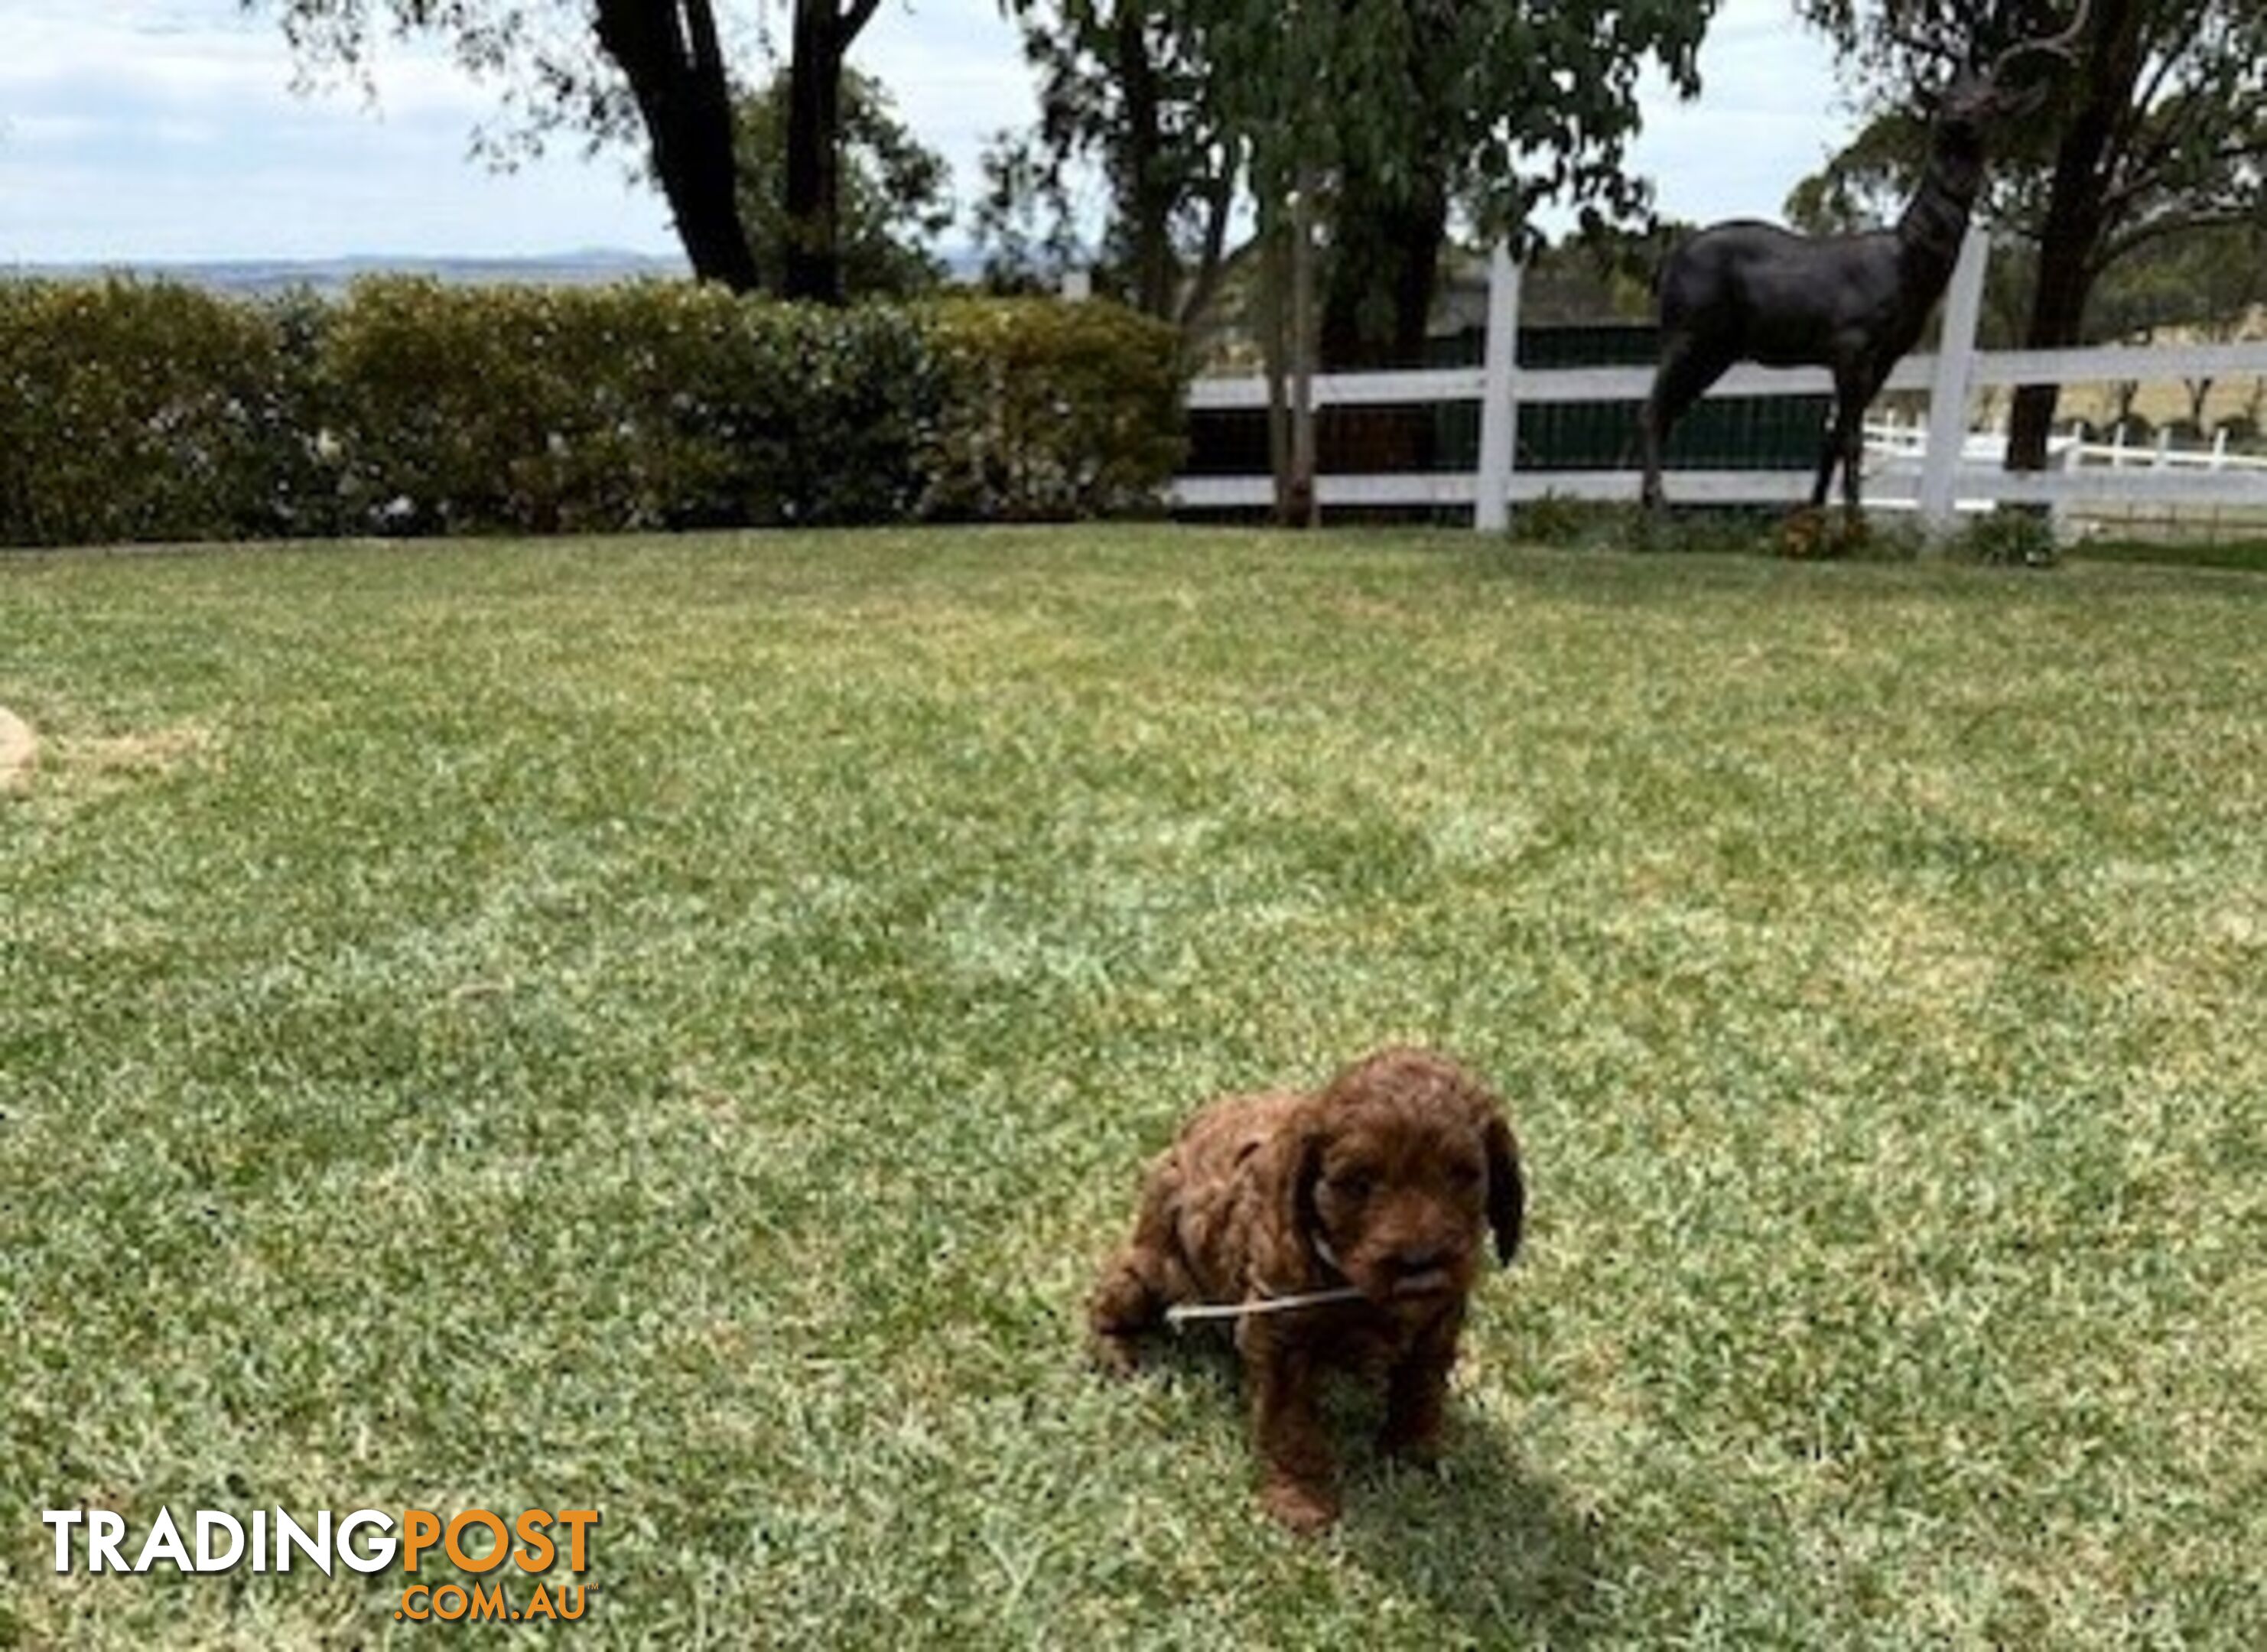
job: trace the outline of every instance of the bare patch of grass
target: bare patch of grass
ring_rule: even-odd
[[[0,706],[0,789],[11,789],[25,783],[38,753],[38,741],[30,726],[5,708]]]

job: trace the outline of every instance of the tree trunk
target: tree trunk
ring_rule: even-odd
[[[1268,442],[1270,473],[1273,483],[1274,519],[1280,525],[1291,516],[1290,360],[1288,322],[1290,260],[1288,232],[1281,206],[1262,204],[1258,235],[1261,262],[1259,300],[1263,362],[1268,391]]]
[[[842,72],[847,51],[877,8],[879,0],[851,0],[846,10],[837,11],[837,0],[796,0],[789,76],[789,114],[783,205],[787,232],[781,292],[784,297],[839,305],[843,300],[839,237]]]
[[[844,43],[838,40],[839,16],[833,0],[796,0],[789,80],[789,114],[783,203],[786,229],[782,296],[789,299],[839,305],[842,298],[836,226],[839,180],[840,91]]]
[[[627,78],[650,142],[654,165],[695,276],[745,293],[759,286],[759,275],[736,202],[732,110],[710,0],[597,0],[596,31],[599,45]]]
[[[2084,317],[2102,232],[2098,190],[2092,180],[2105,135],[2100,124],[2083,115],[2068,133],[2059,151],[2051,185],[2032,305],[2023,335],[2023,348],[2036,349],[2067,348],[2081,342]],[[2016,471],[2043,470],[2058,397],[2058,385],[2043,384],[2019,385],[2013,399],[2007,468]]]
[[[1448,213],[1445,192],[1422,180],[1404,190],[1380,190],[1366,180],[1348,179],[1351,193],[1339,197],[1335,206],[1330,262],[1320,323],[1319,357],[1326,371],[1376,371],[1422,365]],[[1333,464],[1362,472],[1404,474],[1425,471],[1432,463],[1434,425],[1429,409],[1388,406],[1337,408],[1331,416],[1330,444]]]
[[[1175,320],[1185,333],[1191,332],[1209,308],[1224,278],[1226,236],[1236,195],[1234,185],[1235,168],[1230,163],[1208,182],[1201,195],[1207,211],[1201,245],[1190,279],[1185,283],[1177,312],[1167,319]]]
[[[2082,69],[2084,99],[2057,147],[2039,251],[2038,275],[2022,346],[2035,349],[2066,348],[2080,342],[2087,301],[2100,268],[2102,244],[2109,226],[2104,217],[2104,169],[2117,113],[2131,104],[2141,60],[2137,21],[2130,5],[2119,0],[2098,0]],[[2007,468],[2012,471],[2043,471],[2059,387],[2047,383],[2017,387],[2011,409]]]
[[[1322,326],[1321,360],[1332,371],[1414,366],[1422,356],[1448,218],[1450,157],[1462,147],[1454,126],[1455,102],[1442,63],[1456,49],[1453,5],[1406,7],[1409,28],[1402,69],[1414,126],[1395,165],[1351,165],[1341,177],[1332,228],[1332,258]]]
[[[1439,256],[1448,219],[1447,195],[1434,180],[1419,180],[1409,192],[1389,194],[1349,179],[1333,217],[1332,255],[1321,325],[1320,358],[1328,371],[1364,371],[1417,365],[1421,358],[1438,276]]]
[[[1172,180],[1165,175],[1161,88],[1148,46],[1146,8],[1123,4],[1116,18],[1113,48],[1123,101],[1121,116],[1122,141],[1117,190],[1128,242],[1126,250],[1134,305],[1144,314],[1172,319],[1178,266],[1171,239],[1171,215],[1178,193]]]

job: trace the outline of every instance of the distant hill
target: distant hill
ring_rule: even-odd
[[[639,278],[674,279],[690,273],[685,258],[601,248],[524,257],[444,257],[360,255],[323,260],[243,260],[169,261],[0,262],[0,278],[88,279],[115,273],[149,280],[170,280],[211,290],[244,295],[267,295],[304,289],[326,295],[340,293],[358,277],[381,274],[429,276],[452,284],[593,285]],[[943,254],[951,282],[972,283],[982,275],[981,255],[956,248]]]
[[[652,255],[613,249],[588,249],[554,254],[521,257],[437,257],[361,255],[324,260],[254,260],[149,262],[18,263],[0,266],[0,276],[80,280],[115,273],[146,279],[164,279],[229,294],[265,295],[304,289],[325,294],[341,292],[357,277],[382,274],[422,275],[456,284],[591,285],[642,277],[682,277],[690,268],[681,257]]]

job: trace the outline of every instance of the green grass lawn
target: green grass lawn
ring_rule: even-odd
[[[2236,538],[2220,541],[2188,540],[2153,541],[2128,539],[2080,542],[2071,552],[2072,555],[2093,561],[2232,569],[2267,574],[2267,538]]]
[[[1151,526],[0,558],[0,698],[40,732],[40,761],[0,815],[0,1643],[457,1645],[473,1630],[395,1621],[403,1576],[56,1576],[43,1508],[117,1509],[138,1542],[157,1510],[599,1508],[579,1640],[798,1646],[2260,1646],[2267,1604],[2267,581],[2085,562],[2051,574],[1488,550],[1462,532],[1273,537]],[[1194,1349],[1119,1387],[1082,1365],[1080,1299],[1130,1215],[1139,1164],[1216,1090],[1306,1080],[1396,1039],[1446,1046],[1510,1097],[1530,1164],[1530,1252],[1478,1298],[1442,1473],[1392,1472],[1352,1445],[1346,1524],[1303,1544],[1261,1517],[1230,1365]]]

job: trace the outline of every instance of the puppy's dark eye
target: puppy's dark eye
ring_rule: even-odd
[[[1349,1203],[1358,1203],[1367,1199],[1374,1188],[1374,1177],[1368,1171],[1351,1171],[1333,1174],[1328,1178],[1333,1193]]]
[[[1451,1186],[1467,1189],[1478,1186],[1484,1178],[1485,1172],[1481,1167],[1469,1162],[1461,1162],[1450,1166],[1448,1173]]]

